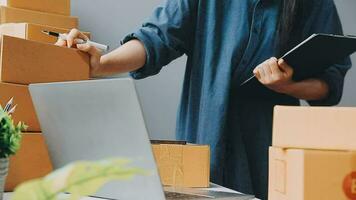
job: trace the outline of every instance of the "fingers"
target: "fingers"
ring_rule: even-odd
[[[254,70],[253,72],[257,79],[261,81],[262,80],[264,79],[264,72],[263,68],[262,70],[263,66],[264,63],[263,63],[259,65],[254,69]]]
[[[268,63],[269,67],[270,70],[272,75],[275,74],[281,73],[280,72],[280,70],[278,64],[278,59],[274,57],[273,57],[269,59],[267,63]]]
[[[88,43],[84,43],[86,44],[77,44],[77,48],[82,51],[85,52],[89,53],[91,55],[100,55],[101,53],[101,51],[96,48],[97,47],[92,46]]]
[[[292,76],[293,74],[293,68],[289,65],[282,59],[281,59],[278,61],[278,65],[281,69],[286,75],[287,76]]]
[[[60,46],[65,47],[67,46],[67,42],[64,40],[59,38],[55,44],[56,46]]]
[[[277,83],[291,80],[293,75],[293,71],[292,67],[287,64],[283,59],[278,60],[277,58],[273,57],[272,57],[261,64],[254,69],[254,73],[256,77],[262,84],[267,85],[273,84]]]
[[[264,84],[268,84],[268,83],[273,81],[281,72],[278,66],[278,62],[277,58],[274,58],[274,57],[267,60],[254,69],[254,73],[259,81]]]
[[[68,33],[67,38],[67,45],[69,48],[73,46],[73,44],[76,44],[75,40],[78,39],[88,40],[88,37],[86,36],[77,29],[73,29]]]
[[[287,64],[283,59],[278,60],[278,59],[274,57],[267,60],[256,67],[253,71],[256,77],[259,81],[261,83],[270,89],[276,92],[283,93],[285,92],[285,88],[289,87],[290,85],[294,83],[293,78],[293,71],[292,67]]]

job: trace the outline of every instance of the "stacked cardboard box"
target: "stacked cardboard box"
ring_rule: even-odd
[[[78,26],[78,18],[70,16],[70,0],[0,0],[0,32],[1,36],[0,77],[0,102],[3,106],[11,97],[14,97],[14,104],[18,105],[17,109],[13,116],[14,122],[23,121],[29,126],[27,132],[23,134],[23,139],[21,148],[17,155],[10,159],[10,166],[9,173],[5,187],[6,191],[11,191],[19,184],[30,179],[41,177],[52,170],[52,165],[49,157],[47,148],[41,133],[41,129],[34,108],[28,89],[28,84],[35,83],[66,81],[85,80],[89,79],[89,56],[75,49],[55,46],[56,38],[42,34],[43,30],[65,33]]]
[[[51,13],[56,14],[68,16],[70,15],[70,8],[71,4],[70,0],[45,0],[47,1],[39,0],[30,0],[32,1],[26,0],[0,0],[0,5],[2,5],[17,8],[29,10],[39,11],[47,13]]]
[[[78,17],[70,17],[70,0],[12,0],[0,0],[0,24],[7,23],[17,23],[26,22],[31,23],[51,26],[61,28],[65,28],[70,29],[78,27]]]
[[[356,108],[298,107],[288,107],[276,106],[274,113],[273,138],[273,147],[270,147],[269,200],[314,200],[318,199],[327,200],[351,200],[356,199]]]
[[[21,148],[18,152],[17,155],[10,158],[10,166],[6,183],[5,191],[12,191],[18,184],[23,182],[29,180],[44,176],[51,172],[53,168],[47,149],[47,147],[41,133],[24,133],[21,144]]]
[[[6,35],[34,41],[53,44],[58,40],[55,37],[47,35],[42,33],[42,30],[52,31],[54,32],[63,33],[67,33],[71,30],[67,29],[59,28],[43,25],[27,23],[7,23],[9,24],[4,24],[0,25],[0,34],[2,35]],[[85,35],[89,38],[91,36],[89,32],[84,32]]]

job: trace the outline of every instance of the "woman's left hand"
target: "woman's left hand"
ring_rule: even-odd
[[[253,72],[258,80],[264,85],[270,89],[276,92],[281,93],[288,93],[289,90],[294,83],[295,83],[292,78],[293,76],[293,71],[292,67],[287,64],[283,59],[278,59],[274,57],[272,57],[256,67]]]

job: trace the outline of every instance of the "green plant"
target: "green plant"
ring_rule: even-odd
[[[15,126],[12,119],[10,115],[1,108],[0,111],[0,158],[7,158],[16,153],[20,147],[21,137],[21,132],[27,128],[28,127],[24,124],[25,123],[19,122],[17,126]]]
[[[41,179],[34,180],[23,184],[16,188],[14,195],[12,200],[52,200],[63,199],[63,193],[67,192],[71,194],[67,199],[73,200],[77,200],[84,196],[89,196],[94,194],[105,184],[111,181],[124,180],[128,181],[137,175],[148,175],[148,172],[139,168],[129,167],[129,161],[121,159],[112,159],[95,162],[90,162],[86,161],[78,162],[69,165],[52,173]]]

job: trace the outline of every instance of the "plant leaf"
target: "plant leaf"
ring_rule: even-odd
[[[107,160],[94,162],[84,161],[74,163],[56,171],[42,179],[40,179],[28,182],[21,185],[16,189],[12,200],[21,200],[25,199],[30,200],[57,200],[59,193],[68,192],[72,195],[69,196],[70,200],[78,200],[80,197],[94,195],[102,186],[111,181],[117,180],[128,181],[137,175],[148,175],[148,172],[142,169],[127,166],[130,162],[128,160],[120,159],[111,159]]]
[[[0,109],[0,158],[7,158],[12,155],[16,154],[16,153],[20,147],[21,137],[21,131],[25,130],[26,126],[22,123],[19,123],[16,127],[13,123],[12,117],[2,109]]]

